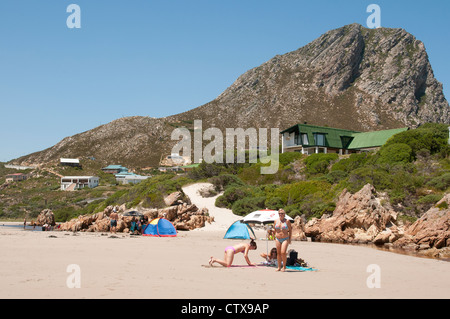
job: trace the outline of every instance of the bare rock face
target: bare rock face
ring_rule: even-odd
[[[55,225],[55,220],[54,213],[49,209],[44,209],[38,216],[36,221],[36,225],[41,226],[45,225],[45,224],[53,226]]]
[[[199,209],[196,205],[184,203],[160,209],[149,209],[143,211],[143,215],[147,217],[149,221],[157,217],[167,219],[173,223],[177,230],[191,230],[205,226],[206,222],[210,223],[214,221],[213,217],[208,216],[208,210],[205,208]],[[117,227],[116,232],[128,232],[131,226],[132,217],[122,215],[125,210],[124,206],[108,206],[101,212],[91,215],[81,215],[77,218],[71,220],[60,225],[59,230],[63,231],[106,232],[110,231],[110,215],[115,207],[118,214]]]
[[[428,251],[429,254],[436,256],[450,256],[450,194],[446,194],[435,206],[431,208],[420,218],[406,229],[404,236],[394,243],[395,247],[419,251]]]
[[[274,57],[268,61],[244,73],[229,87],[213,101],[183,113],[159,119],[139,116],[122,118],[82,133],[64,139],[52,147],[17,159],[16,164],[36,164],[56,161],[63,157],[95,156],[99,160],[123,163],[128,166],[142,167],[158,165],[162,155],[168,155],[177,141],[171,141],[171,134],[175,127],[186,127],[193,130],[193,120],[202,119],[202,128],[217,127],[224,132],[226,128],[277,128],[281,130],[306,121],[311,124],[363,131],[417,126],[427,122],[450,123],[449,105],[443,93],[442,85],[434,76],[424,44],[405,30],[386,28],[368,29],[358,24],[350,24],[337,29],[328,31],[312,42],[294,51]]]
[[[300,216],[296,216],[293,223],[292,224],[292,240],[307,241],[307,237],[305,233],[305,224],[303,220]]]
[[[305,235],[316,241],[350,243],[366,243],[373,242],[376,237],[388,227],[392,226],[396,219],[397,215],[393,210],[389,210],[382,206],[379,198],[376,197],[376,191],[372,185],[366,184],[359,192],[352,194],[345,190],[341,194],[337,203],[336,208],[331,217],[324,216],[320,219],[311,219],[305,226]]]
[[[171,206],[177,204],[182,203],[184,198],[184,193],[180,191],[176,191],[178,192],[174,192],[165,197],[164,200],[166,206]]]

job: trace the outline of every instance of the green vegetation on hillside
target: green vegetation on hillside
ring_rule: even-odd
[[[59,191],[59,178],[48,171],[42,169],[31,172],[32,177],[26,181],[14,183],[0,191],[0,218],[35,218],[42,209],[50,207],[55,213],[58,222],[62,222],[82,214],[91,214],[102,210],[109,205],[124,205],[128,208],[139,206],[149,208],[160,208],[164,206],[164,197],[172,192],[180,190],[186,184],[201,181],[209,181],[215,186],[216,192],[224,192],[216,201],[217,206],[231,209],[235,214],[244,215],[254,210],[267,208],[276,209],[283,207],[291,217],[302,215],[306,218],[319,217],[333,212],[339,195],[344,188],[353,193],[359,191],[365,184],[370,183],[379,191],[387,194],[391,205],[406,218],[413,219],[418,217],[439,201],[450,186],[450,164],[447,126],[442,124],[426,124],[417,129],[406,131],[393,136],[387,143],[376,152],[352,154],[340,157],[336,154],[315,154],[308,156],[297,153],[285,153],[279,155],[279,169],[277,173],[263,176],[260,172],[263,163],[201,164],[192,171],[183,175],[169,174],[159,174],[136,185],[116,185],[113,175],[101,173],[101,163],[89,161],[83,163],[83,169],[54,167],[54,171],[63,175],[96,175],[101,177],[101,186],[93,189],[85,189],[72,192]],[[5,175],[16,172],[0,166],[0,182],[4,182]]]

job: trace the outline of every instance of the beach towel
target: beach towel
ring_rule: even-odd
[[[311,267],[291,266],[287,266],[286,269],[287,271],[296,272],[316,271],[318,270]],[[266,268],[266,267],[275,268],[275,266],[262,263],[260,264],[255,265],[257,266],[241,265],[232,265],[228,268]],[[202,267],[209,268],[227,268],[227,267],[220,266],[202,265]]]
[[[231,265],[230,267],[226,267],[219,265],[215,266],[207,265],[201,265],[202,267],[207,268],[221,268],[219,269],[226,268],[262,268],[261,265],[254,266],[246,265]]]

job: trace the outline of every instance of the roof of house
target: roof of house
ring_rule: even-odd
[[[79,159],[65,158],[60,158],[60,162],[63,163],[72,163],[79,164]]]
[[[100,177],[94,176],[63,176],[65,177],[61,177],[61,179],[84,179],[88,178],[86,179],[97,178],[97,179]]]
[[[121,166],[123,165],[110,165],[104,168],[101,169],[126,169],[128,168]]]
[[[325,145],[318,145],[323,146],[335,148],[345,148],[347,142],[340,137],[346,136],[351,137],[355,134],[360,132],[335,128],[312,125],[304,124],[297,124],[281,132],[281,134],[286,132],[289,133],[296,132],[302,134],[307,134],[309,143],[308,146],[311,147],[318,146],[315,144],[314,133],[320,133],[325,134]]]
[[[381,146],[385,144],[388,139],[394,135],[404,131],[408,130],[408,128],[401,128],[397,129],[394,129],[378,131],[367,132],[357,133],[353,135],[353,139],[347,148],[350,149],[358,149],[374,147]]]
[[[281,134],[294,132],[300,134],[307,134],[309,143],[308,147],[322,146],[341,149],[358,149],[382,146],[392,136],[398,133],[408,130],[408,128],[404,128],[367,132],[361,132],[349,130],[312,125],[304,124],[297,124],[279,133]],[[320,133],[325,135],[325,145],[315,145],[314,133]]]

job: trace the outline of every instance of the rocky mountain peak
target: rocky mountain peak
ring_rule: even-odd
[[[281,130],[298,123],[307,122],[311,124],[363,131],[395,128],[408,126],[414,127],[427,122],[450,123],[449,105],[443,94],[442,85],[435,79],[424,44],[403,29],[378,28],[369,30],[358,24],[351,24],[325,33],[310,43],[292,52],[276,56],[261,65],[246,72],[213,101],[186,112],[163,118],[135,117],[120,119],[94,129],[65,139],[52,148],[17,159],[16,163],[40,163],[61,157],[92,156],[109,161],[119,161],[124,164],[139,166],[158,165],[161,155],[167,155],[175,142],[170,140],[170,135],[174,128],[182,126],[191,128],[194,120],[203,120],[203,130],[209,127],[228,128],[270,128],[277,127]]]

